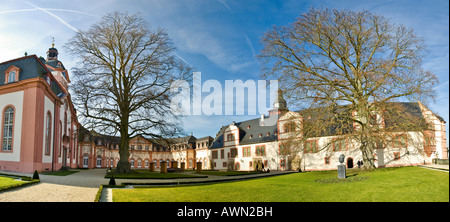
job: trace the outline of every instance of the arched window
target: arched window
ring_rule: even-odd
[[[2,150],[5,151],[11,151],[12,149],[12,145],[14,117],[14,111],[13,107],[10,106],[5,109],[3,119],[3,125],[2,130],[3,128],[2,146]]]
[[[97,161],[96,159],[97,166],[98,168],[102,167],[102,159],[100,155],[98,156],[97,157]]]
[[[11,71],[9,74],[8,83],[15,82],[16,76],[16,72],[15,71]]]
[[[64,129],[63,134],[66,135],[67,133],[67,112],[65,112],[64,115]]]
[[[84,156],[83,154],[83,168],[88,168],[89,157],[86,153]]]
[[[240,170],[240,166],[239,162],[236,162],[235,165],[235,170],[238,170],[236,171]]]
[[[51,114],[49,113],[47,113],[46,122],[45,139],[45,153],[46,155],[50,155],[50,151],[51,135]]]
[[[58,156],[59,157],[61,157],[61,153],[63,152],[61,152],[63,149],[63,139],[62,128],[62,124],[60,120],[60,130],[59,139],[60,143],[59,150],[57,150]]]

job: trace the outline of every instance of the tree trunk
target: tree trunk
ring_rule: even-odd
[[[132,172],[130,163],[129,162],[129,154],[130,156],[129,149],[129,141],[130,139],[128,133],[128,120],[127,115],[124,115],[124,116],[121,122],[122,124],[121,134],[119,150],[120,159],[117,165],[116,172],[117,173],[128,173]]]
[[[366,169],[371,169],[375,168],[374,160],[374,156],[370,144],[369,144],[366,142],[362,142],[361,147],[360,145],[360,150],[362,154],[363,162],[363,168]]]
[[[117,165],[116,172],[117,173],[130,173],[131,171],[131,166],[128,160],[129,158],[129,152],[128,147],[129,141],[128,143],[128,138],[123,138],[123,136],[121,136],[119,151],[120,159]]]
[[[370,128],[370,122],[369,120],[370,116],[370,112],[369,108],[368,103],[365,99],[361,99],[362,97],[358,101],[358,105],[357,110],[360,123],[360,131],[356,133],[360,134],[359,138],[360,142],[360,151],[362,155],[363,161],[363,169],[370,169],[375,168],[373,150],[373,141],[372,132]],[[361,83],[358,81],[359,85]]]

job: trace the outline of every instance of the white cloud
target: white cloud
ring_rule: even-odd
[[[224,6],[230,11],[231,11],[231,9],[229,5],[227,4],[226,0],[216,0],[219,2]]]

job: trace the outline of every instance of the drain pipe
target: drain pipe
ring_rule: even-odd
[[[56,133],[57,132],[56,127],[56,109],[57,99],[55,99],[54,106],[54,111],[53,115],[54,115],[53,127],[54,125],[53,130],[53,144],[52,159],[51,157],[52,161],[52,173],[54,170],[54,165],[55,149]]]

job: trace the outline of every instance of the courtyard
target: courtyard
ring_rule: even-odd
[[[449,177],[447,164],[446,172],[418,167],[405,167],[376,169],[371,171],[362,171],[355,169],[347,171],[347,179],[337,180],[337,171],[292,172],[282,175],[278,175],[279,172],[272,172],[268,174],[253,174],[234,176],[207,175],[209,177],[172,179],[116,179],[116,185],[126,184],[126,186],[108,187],[109,179],[105,178],[106,169],[83,170],[66,176],[40,174],[41,183],[6,191],[0,192],[0,202],[94,202],[97,195],[101,194],[97,201],[102,202],[112,201],[117,202],[449,202]],[[4,176],[0,176],[0,188],[9,181]],[[196,172],[185,172],[192,175]],[[258,177],[253,180],[249,177]],[[99,190],[101,186],[104,190]]]

